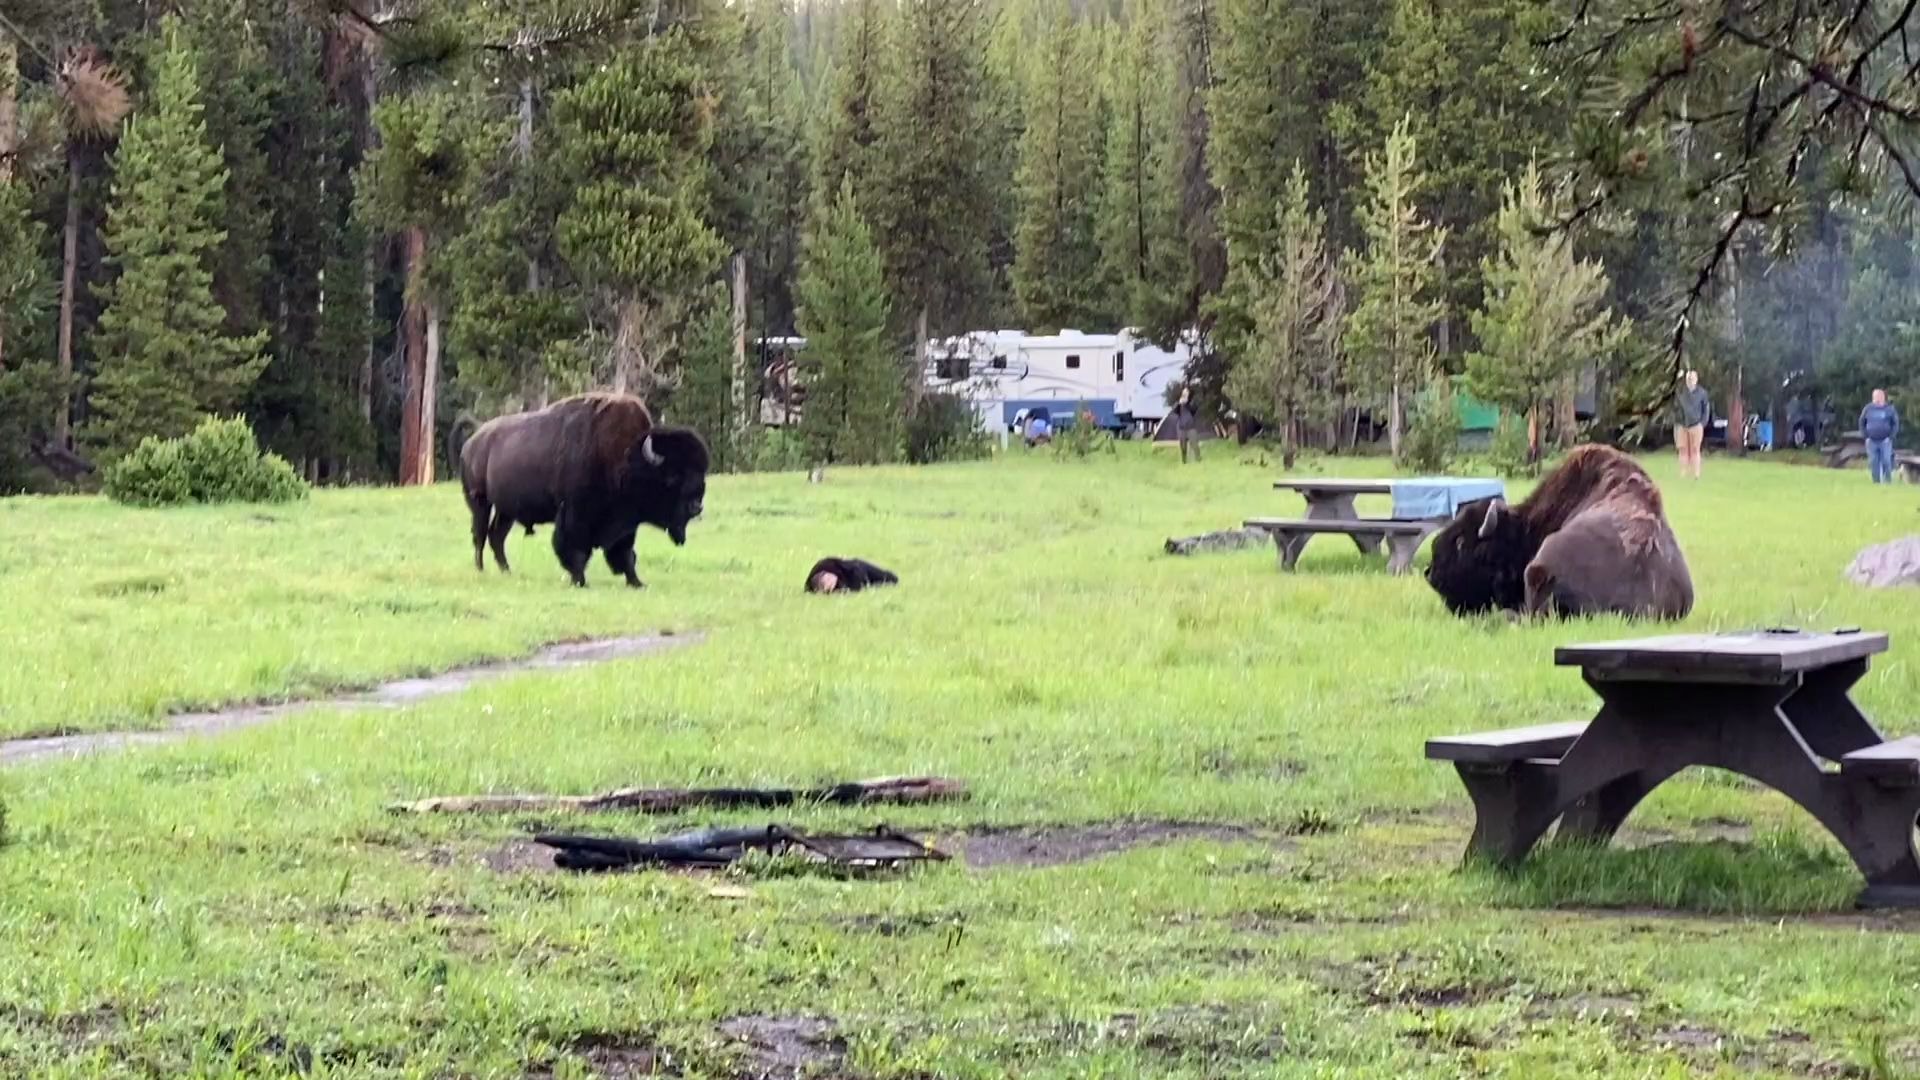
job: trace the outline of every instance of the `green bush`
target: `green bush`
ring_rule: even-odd
[[[908,418],[907,433],[907,460],[915,465],[978,459],[990,455],[990,446],[980,426],[978,415],[970,402],[958,395],[945,393],[930,393],[924,396]]]
[[[287,502],[305,498],[310,488],[285,459],[271,453],[263,454],[244,418],[206,419],[189,435],[174,439],[145,438],[134,452],[107,468],[104,487],[108,495],[117,501],[137,506],[167,506],[195,503],[252,502]]]
[[[1537,473],[1537,468],[1528,462],[1529,452],[1527,429],[1524,419],[1502,410],[1492,436],[1489,451],[1489,462],[1502,476],[1515,477]]]
[[[1450,384],[1438,379],[1434,388],[1422,398],[1403,443],[1404,461],[1407,466],[1420,472],[1445,473],[1455,456],[1462,427],[1457,406]]]
[[[1092,413],[1081,402],[1076,404],[1071,422],[1063,424],[1059,419],[1055,419],[1051,447],[1057,457],[1083,459],[1100,453],[1115,454],[1116,442],[1111,432],[1099,427]]]
[[[739,456],[746,472],[782,472],[804,470],[812,464],[808,444],[797,428],[755,428],[748,436]]]

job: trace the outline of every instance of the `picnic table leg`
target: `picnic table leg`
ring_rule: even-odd
[[[1566,810],[1561,820],[1557,836],[1583,838],[1603,845],[1612,839],[1638,805],[1660,784],[1674,775],[1675,769],[1648,769],[1630,774],[1603,786],[1580,800]]]
[[[1388,567],[1390,573],[1396,575],[1409,572],[1419,549],[1427,537],[1428,533],[1398,534],[1386,537],[1390,553]]]
[[[1920,789],[1890,789],[1857,784],[1851,793],[1859,815],[1853,843],[1846,845],[1868,883],[1857,899],[1858,906],[1874,908],[1920,908],[1920,862],[1916,861],[1913,840],[1916,818],[1920,816]]]
[[[1509,865],[1522,861],[1550,827],[1558,812],[1555,805],[1558,787],[1557,778],[1550,773],[1528,768],[1525,764],[1490,766],[1461,762],[1455,767],[1475,806],[1475,827],[1467,849],[1467,858],[1478,857]]]
[[[1341,492],[1311,494],[1307,495],[1308,509],[1306,515],[1307,520],[1356,520],[1359,516],[1355,504],[1355,494]],[[1381,536],[1373,533],[1354,533],[1350,536],[1362,554],[1375,554],[1380,547]]]
[[[1308,533],[1299,533],[1277,529],[1272,531],[1282,571],[1294,572],[1299,557],[1305,545],[1312,535]]]
[[[1782,703],[1781,709],[1813,752],[1836,762],[1846,754],[1884,741],[1884,737],[1850,698],[1849,691],[1867,672],[1869,664],[1866,658],[1833,665],[1806,675],[1799,690]]]

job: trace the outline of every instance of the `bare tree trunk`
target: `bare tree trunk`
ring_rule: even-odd
[[[438,376],[440,367],[441,335],[441,309],[436,299],[429,297],[426,303],[425,357],[422,384],[418,442],[419,461],[417,471],[420,485],[431,485],[435,478],[435,466]]]
[[[363,420],[371,424],[373,411],[376,338],[369,333],[365,354],[362,360],[358,390],[360,411]],[[364,303],[369,325],[373,323],[376,301],[375,282],[377,273],[376,246],[379,241],[369,239],[364,258]]]
[[[916,324],[916,337],[914,351],[914,367],[910,383],[909,413],[916,409],[925,393],[926,368],[928,360],[928,348],[930,313],[928,303],[922,302],[917,313]]]
[[[421,445],[429,347],[426,274],[427,238],[424,228],[416,226],[405,230],[406,296],[402,319],[404,368],[401,439],[401,460],[399,482],[402,486],[425,484],[431,479],[421,469],[422,456],[431,454],[431,447]]]
[[[1729,402],[1727,438],[1727,448],[1729,453],[1735,456],[1744,456],[1746,449],[1744,431],[1746,420],[1746,412],[1744,400],[1744,364],[1736,364],[1734,384]]]
[[[80,162],[77,147],[70,141],[67,156],[68,188],[63,240],[63,270],[58,329],[58,363],[63,389],[54,420],[54,445],[63,448],[71,447],[70,433],[73,365],[73,328],[77,286],[78,238],[80,223]]]
[[[1566,450],[1571,449],[1575,441],[1577,424],[1576,386],[1577,376],[1567,375],[1559,391],[1555,424],[1555,441],[1559,449]]]
[[[18,56],[16,43],[9,34],[0,31],[0,185],[12,183],[14,173],[14,160],[18,147],[17,101],[18,75]],[[0,320],[0,371],[5,371],[5,324]]]
[[[612,388],[615,393],[635,392],[636,359],[639,354],[642,317],[641,304],[636,297],[628,296],[619,302],[616,313],[616,324],[613,351],[614,368],[612,376]]]
[[[732,261],[732,305],[733,367],[730,383],[730,446],[745,447],[749,420],[748,412],[747,353],[748,269],[746,255],[735,254]]]
[[[1538,462],[1541,457],[1540,416],[1538,404],[1529,406],[1527,415],[1528,463],[1533,464]]]
[[[1402,436],[1402,392],[1399,380],[1395,379],[1391,388],[1390,401],[1389,430],[1390,454],[1396,464],[1400,461]]]

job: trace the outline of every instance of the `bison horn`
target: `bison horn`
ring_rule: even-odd
[[[650,466],[657,467],[664,464],[664,458],[655,451],[652,445],[651,434],[644,438],[640,448],[642,459]]]
[[[1478,533],[1480,539],[1488,539],[1497,527],[1500,513],[1505,507],[1504,500],[1496,498],[1490,502]]]

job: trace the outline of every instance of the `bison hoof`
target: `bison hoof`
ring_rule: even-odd
[[[629,588],[638,590],[646,588],[645,583],[636,577],[626,579],[626,583]]]

